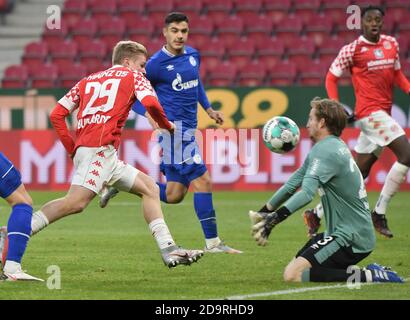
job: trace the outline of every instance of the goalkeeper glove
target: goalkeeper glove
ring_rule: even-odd
[[[258,245],[265,246],[267,243],[268,238],[273,228],[279,223],[286,219],[290,214],[289,210],[285,207],[283,207],[274,212],[267,213],[265,212],[256,212],[250,211],[249,214],[252,224],[251,231],[252,229],[252,234],[253,238],[257,241]]]

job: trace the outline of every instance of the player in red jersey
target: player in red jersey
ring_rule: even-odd
[[[398,86],[405,92],[410,94],[410,83],[401,70],[399,55],[399,45],[394,37],[381,34],[383,23],[384,12],[380,7],[370,6],[362,10],[362,35],[356,40],[342,48],[331,66],[326,78],[326,87],[328,95],[331,99],[339,100],[337,88],[337,81],[344,71],[350,70],[356,98],[355,117],[361,130],[355,150],[357,154],[356,161],[364,178],[368,176],[371,168],[378,158],[382,150],[386,146],[392,150],[397,159],[388,174],[376,205],[372,213],[372,218],[375,229],[383,235],[389,238],[394,236],[388,227],[385,215],[388,204],[395,193],[399,190],[400,184],[404,181],[410,166],[410,145],[404,131],[396,121],[391,117],[391,113],[394,85]],[[305,221],[309,228],[309,234],[314,234],[320,225],[317,215],[320,210],[320,206],[315,209],[305,211]]]
[[[144,46],[132,41],[121,41],[114,47],[112,60],[113,66],[109,69],[89,75],[80,81],[60,100],[50,116],[51,121],[66,150],[73,159],[75,170],[70,189],[65,197],[49,202],[32,215],[32,234],[37,233],[49,224],[71,214],[82,212],[106,184],[115,186],[120,190],[141,196],[144,217],[160,249],[164,263],[170,268],[180,264],[188,265],[198,260],[204,253],[200,250],[187,250],[176,246],[162,215],[158,188],[152,178],[117,158],[117,149],[120,143],[121,132],[132,105],[138,98],[161,128],[173,132],[174,124],[168,121],[162,108],[150,83],[145,77],[145,67],[147,52]],[[65,118],[78,108],[76,138],[72,139],[65,122]]]

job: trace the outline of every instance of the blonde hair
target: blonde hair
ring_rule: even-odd
[[[340,136],[347,123],[347,114],[343,106],[338,102],[334,100],[328,99],[323,99],[319,97],[315,97],[311,102],[311,107],[315,109],[315,114],[318,120],[324,119],[327,128],[330,134],[332,134],[336,136]]]
[[[119,41],[115,46],[113,50],[112,59],[112,64],[114,65],[118,64],[122,64],[124,59],[127,58],[131,58],[137,55],[145,55],[146,58],[148,55],[147,49],[141,44],[137,42],[131,41]]]

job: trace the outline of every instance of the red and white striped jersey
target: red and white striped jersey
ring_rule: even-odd
[[[330,72],[337,77],[340,77],[344,71],[350,70],[356,98],[355,112],[358,119],[367,116],[374,111],[383,110],[389,114],[391,113],[395,75],[395,71],[400,69],[399,52],[399,45],[395,38],[387,35],[381,35],[378,43],[373,43],[367,40],[362,36],[342,48],[330,68]]]
[[[123,66],[115,65],[109,69],[92,74],[79,81],[64,97],[59,100],[59,104],[66,108],[70,113],[78,108],[75,149],[80,146],[95,147],[112,144],[116,149],[119,146],[122,129],[125,123],[132,105],[136,99],[141,100],[147,96],[157,96],[150,83],[142,72],[137,72]]]

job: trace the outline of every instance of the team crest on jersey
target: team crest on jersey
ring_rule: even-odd
[[[376,59],[380,59],[384,58],[384,54],[382,50],[380,49],[376,49],[374,50],[374,54],[376,58]]]
[[[197,63],[196,59],[192,56],[191,57],[190,55],[189,60],[191,64],[191,65],[195,67],[197,64]]]
[[[169,65],[165,67],[167,68],[166,69],[169,71],[175,70],[174,69],[174,65]]]
[[[390,42],[389,41],[385,41],[384,40],[383,45],[386,50],[390,50],[392,47]]]

